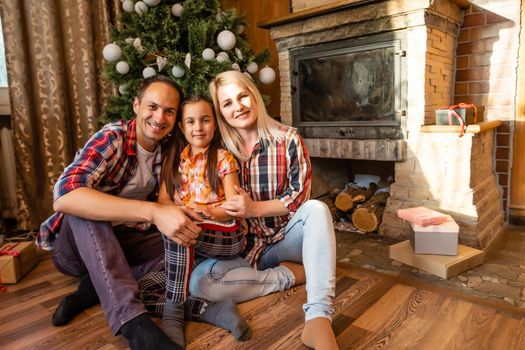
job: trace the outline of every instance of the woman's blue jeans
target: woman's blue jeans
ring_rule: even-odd
[[[317,200],[309,200],[301,206],[286,226],[284,239],[266,248],[256,270],[243,258],[227,260],[208,259],[198,265],[193,271],[190,283],[190,295],[214,301],[230,298],[237,302],[242,302],[277,291],[282,291],[293,286],[295,282],[293,273],[287,268],[278,264],[283,261],[293,261],[305,265],[307,301],[303,307],[306,321],[318,317],[325,317],[331,320],[334,310],[332,303],[335,295],[335,275],[336,253],[335,235],[330,212],[326,204]]]

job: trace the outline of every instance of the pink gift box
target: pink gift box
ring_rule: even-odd
[[[416,225],[425,226],[439,224],[447,221],[447,215],[424,207],[412,207],[414,208],[398,209],[397,213],[398,217],[411,223]]]

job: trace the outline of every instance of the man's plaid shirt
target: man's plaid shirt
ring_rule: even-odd
[[[279,199],[283,205],[289,209],[289,215],[270,217],[256,217],[248,219],[249,225],[248,243],[244,255],[251,265],[256,266],[262,253],[267,246],[283,239],[286,225],[302,203],[309,199],[310,193],[312,176],[310,159],[304,142],[296,129],[284,125],[281,129],[285,135],[284,139],[279,142],[272,140],[261,140],[255,146],[249,159],[241,164],[241,182],[244,189],[254,201],[262,201]]]
[[[117,195],[131,178],[136,171],[138,165],[137,156],[137,146],[136,123],[134,119],[130,121],[119,121],[105,125],[101,130],[94,134],[82,149],[78,151],[73,162],[67,167],[57,181],[54,187],[54,200],[78,188],[85,187],[93,188],[108,194]],[[37,245],[46,250],[52,250],[56,236],[59,231],[63,216],[62,213],[56,212],[41,225],[37,240]],[[161,152],[157,152],[153,165],[153,176],[157,181],[156,190],[158,187],[161,165]],[[138,223],[136,227],[140,229],[147,229],[150,224]],[[154,201],[155,192],[149,195]]]

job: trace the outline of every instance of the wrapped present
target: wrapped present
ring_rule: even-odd
[[[458,254],[454,256],[439,255],[415,254],[408,239],[399,243],[389,246],[389,257],[405,264],[428,272],[444,279],[447,279],[482,264],[484,260],[484,251],[458,244]]]
[[[4,245],[0,247],[0,283],[3,284],[16,283],[25,275],[34,268],[38,261],[38,255],[35,244],[32,240],[28,242],[20,242],[4,244]]]
[[[465,133],[466,127],[468,125],[474,124],[483,121],[483,117],[484,107],[478,107],[474,104],[462,103],[438,109],[435,110],[436,125],[461,125],[460,137]]]
[[[447,215],[424,207],[414,207],[412,208],[398,209],[397,213],[398,217],[411,223],[412,224],[416,224],[421,226],[425,226],[439,224],[447,221]]]
[[[459,226],[458,225],[451,216],[447,215],[447,221],[436,225],[423,226],[415,224],[411,224],[411,237],[410,241],[413,249],[416,254],[456,255],[457,255]]]

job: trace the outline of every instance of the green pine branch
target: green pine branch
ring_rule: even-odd
[[[232,64],[236,63],[243,72],[252,61],[262,67],[269,59],[269,52],[254,53],[246,41],[243,33],[236,33],[241,26],[247,27],[244,17],[237,15],[235,9],[222,10],[218,0],[187,0],[183,2],[175,0],[163,0],[156,6],[149,7],[145,14],[140,15],[135,12],[122,12],[121,27],[111,29],[111,40],[122,49],[122,57],[114,62],[105,62],[105,77],[121,91],[118,95],[109,97],[100,120],[104,122],[122,118],[127,119],[133,118],[132,101],[138,86],[143,79],[143,70],[147,67],[153,67],[156,72],[174,78],[181,86],[185,95],[192,94],[208,95],[208,83],[218,73],[232,69]],[[236,34],[236,50],[222,50],[217,42],[217,35],[224,30],[229,30]],[[222,63],[214,59],[207,61],[202,57],[202,51],[207,48],[213,49],[216,55],[225,51],[229,59]],[[118,72],[115,65],[120,61],[126,61],[130,70],[124,74]],[[172,6],[179,2],[183,7],[182,15],[178,18],[172,14]],[[172,68],[176,65],[184,69],[184,76],[177,78],[172,75]],[[159,57],[166,60],[166,65],[160,71],[157,61]],[[186,56],[189,52],[191,56],[191,65],[186,65]],[[252,74],[255,80],[257,74]]]

